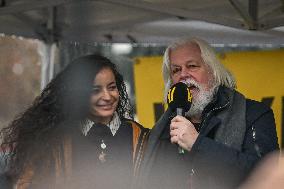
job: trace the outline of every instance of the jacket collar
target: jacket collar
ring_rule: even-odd
[[[216,93],[213,98],[211,102],[206,106],[202,114],[204,114],[201,116],[203,116],[211,111],[222,109],[222,108],[227,106],[229,102],[229,97],[227,93],[228,89],[229,91],[230,89],[224,86],[219,86]]]
[[[206,136],[215,126],[219,124],[221,120],[220,119],[216,117],[212,117],[210,120],[210,123],[206,123],[207,120],[208,122],[208,117],[210,117],[211,116],[213,112],[217,112],[222,110],[230,105],[230,102],[228,93],[231,89],[228,88],[224,86],[219,86],[217,91],[216,94],[213,99],[205,108],[202,115],[202,127],[207,127],[202,129],[201,130],[201,134],[205,135]]]

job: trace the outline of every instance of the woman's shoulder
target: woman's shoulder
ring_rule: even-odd
[[[125,118],[121,121],[127,123],[131,125],[133,129],[137,129],[143,132],[149,132],[150,130],[150,129],[145,127],[141,124],[132,119],[129,119]]]

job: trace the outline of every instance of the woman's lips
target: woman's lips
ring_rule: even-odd
[[[100,108],[104,109],[108,110],[106,109],[111,109],[112,108],[112,104],[107,104],[105,105],[96,105]]]

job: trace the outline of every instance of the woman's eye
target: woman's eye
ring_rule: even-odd
[[[98,88],[93,88],[92,91],[94,94],[98,94],[100,91],[100,89]]]
[[[111,90],[116,90],[117,88],[117,86],[115,85],[113,85],[108,88]]]

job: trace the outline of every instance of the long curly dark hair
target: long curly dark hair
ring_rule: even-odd
[[[41,164],[42,159],[52,156],[52,150],[62,139],[66,131],[70,130],[72,125],[78,124],[86,119],[89,113],[89,101],[93,86],[94,79],[98,72],[104,68],[110,68],[114,74],[120,97],[117,109],[118,114],[121,119],[126,118],[133,118],[132,110],[122,75],[117,70],[116,66],[108,59],[100,55],[86,55],[76,59],[71,63],[50,82],[29,108],[20,115],[5,128],[0,131],[2,141],[1,148],[4,149],[5,159],[8,169],[7,174],[15,180],[22,174],[25,169],[31,165]]]

